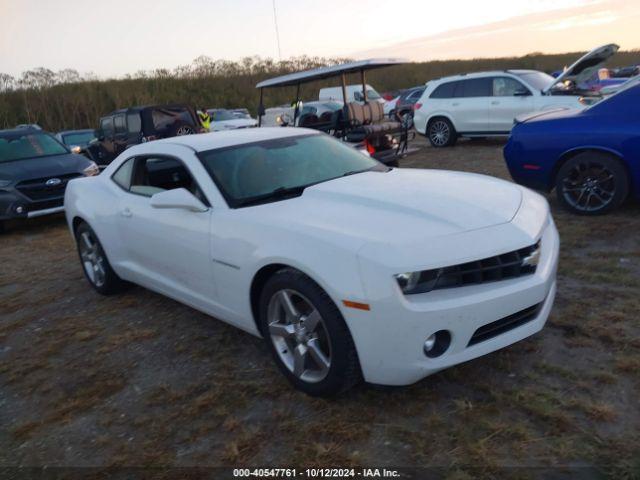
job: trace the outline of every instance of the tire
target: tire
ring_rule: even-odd
[[[171,136],[179,136],[195,134],[197,130],[193,126],[185,122],[176,122],[171,129]]]
[[[412,111],[406,111],[401,114],[401,122],[403,126],[407,129],[409,129],[413,128],[414,124],[414,116]]]
[[[427,127],[426,135],[431,144],[434,148],[442,148],[452,146],[457,142],[457,133],[451,122],[447,118],[439,117],[430,121]]]
[[[267,281],[260,295],[259,312],[259,323],[265,341],[278,367],[296,389],[313,396],[332,396],[347,390],[360,382],[362,377],[356,350],[351,335],[339,310],[325,291],[311,279],[297,270],[288,268],[277,272]]]
[[[626,170],[619,160],[611,155],[601,152],[591,152],[580,153],[566,161],[559,170],[555,179],[556,196],[562,206],[573,213],[581,215],[600,215],[605,214],[619,207],[627,197],[629,192],[629,180]]]
[[[75,235],[77,248],[82,268],[86,278],[94,289],[99,293],[103,295],[111,295],[122,291],[127,285],[113,270],[99,241],[96,234],[84,221],[76,229]]]

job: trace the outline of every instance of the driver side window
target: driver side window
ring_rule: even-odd
[[[205,204],[209,205],[208,201],[184,164],[175,158],[158,156],[132,158],[123,163],[113,176],[112,180],[125,190],[134,194],[150,197],[157,193],[178,188],[184,188]]]
[[[493,80],[493,97],[515,96],[517,92],[518,93],[528,92],[528,89],[522,84],[516,80],[508,77],[494,77]]]

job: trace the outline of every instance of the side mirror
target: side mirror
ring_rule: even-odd
[[[531,92],[528,90],[523,88],[523,89],[516,90],[514,93],[514,96],[520,96],[522,97],[531,95]]]
[[[105,137],[104,132],[100,130],[97,130],[95,133],[95,134],[97,141],[104,141]]]
[[[209,210],[209,208],[187,190],[184,188],[179,188],[156,193],[151,198],[151,206],[160,209],[181,209],[193,212],[205,212]]]

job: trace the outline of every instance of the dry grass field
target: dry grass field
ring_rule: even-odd
[[[275,368],[262,341],[180,304],[138,287],[116,297],[101,297],[88,287],[62,216],[11,225],[0,241],[0,466],[196,466],[245,465],[304,466],[355,465],[448,467],[448,478],[508,477],[535,478],[540,470],[503,470],[508,466],[555,467],[553,479],[577,471],[589,472],[589,478],[639,478],[640,468],[640,206],[632,204],[607,217],[583,218],[566,214],[550,199],[562,241],[557,301],[544,331],[508,348],[445,371],[405,388],[360,387],[335,400],[315,399],[294,391]],[[406,160],[403,166],[471,171],[508,178],[499,141],[462,141],[454,148],[439,151],[426,147]]]

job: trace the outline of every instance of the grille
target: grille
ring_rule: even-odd
[[[21,182],[16,185],[17,190],[33,201],[40,201],[58,199],[63,197],[68,182],[74,178],[81,177],[81,174],[73,173],[75,174],[71,174],[56,176],[52,176],[44,178],[29,180]],[[52,186],[47,186],[46,182],[52,178],[57,178],[61,180],[60,184]]]
[[[540,241],[530,246],[503,254],[475,261],[442,268],[437,270],[437,277],[433,289],[440,289],[464,286],[514,278],[535,273],[540,246]]]
[[[501,319],[485,325],[477,329],[471,338],[467,346],[471,346],[490,339],[527,323],[537,317],[544,303],[542,302],[508,316]]]
[[[39,201],[28,205],[28,211],[33,212],[31,211],[36,211],[59,207],[63,206],[64,198],[57,198],[52,200]]]

